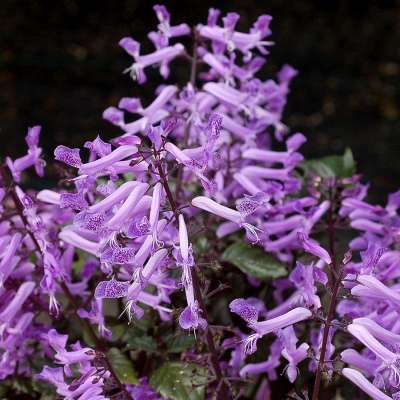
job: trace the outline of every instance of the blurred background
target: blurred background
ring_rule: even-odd
[[[236,11],[242,16],[239,27],[247,30],[260,13],[273,15],[272,38],[276,43],[271,52],[268,65],[263,72],[264,77],[274,74],[282,64],[289,63],[301,72],[293,84],[284,120],[294,131],[301,131],[310,139],[304,150],[307,157],[319,157],[333,153],[342,154],[346,146],[351,148],[365,179],[372,181],[371,194],[374,200],[385,201],[386,193],[400,188],[400,2],[392,0],[366,1],[347,0],[325,1],[240,0],[236,1],[181,0],[164,2],[172,14],[173,22],[195,23],[205,21],[209,6],[220,8],[223,12]],[[102,110],[111,105],[116,105],[121,96],[142,96],[146,99],[151,99],[154,87],[160,82],[157,73],[149,74],[155,80],[148,86],[140,87],[121,72],[130,64],[130,59],[117,44],[121,37],[130,36],[144,42],[147,33],[157,25],[150,1],[126,0],[102,1],[84,0],[36,0],[24,1],[2,0],[0,11],[0,156],[19,156],[25,152],[24,136],[28,126],[39,124],[43,125],[42,140],[47,160],[51,160],[54,147],[59,144],[78,147],[99,133],[103,138],[113,137],[118,130],[101,119]],[[174,73],[182,81],[187,78],[188,69],[178,65]]]

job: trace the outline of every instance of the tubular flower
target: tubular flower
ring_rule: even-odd
[[[277,317],[263,321],[257,321],[258,316],[246,303],[240,302],[239,304],[236,300],[230,303],[231,312],[235,312],[244,319],[249,321],[247,326],[256,332],[245,339],[245,354],[253,354],[256,350],[256,343],[261,337],[273,332],[277,332],[278,330],[292,325],[296,323],[310,318],[312,315],[311,311],[302,307],[298,307],[289,311],[286,313]]]
[[[12,174],[13,178],[16,182],[19,182],[21,178],[21,173],[30,167],[34,166],[36,173],[41,177],[43,176],[45,163],[40,157],[42,152],[42,148],[38,147],[41,128],[41,126],[36,126],[29,128],[25,139],[28,146],[28,153],[24,156],[17,159],[13,161],[11,158],[7,157],[6,162],[8,167]]]
[[[194,262],[191,245],[189,247],[188,234],[184,218],[181,213],[179,216],[179,252],[176,257],[178,265],[182,266],[182,284],[185,290],[187,305],[179,317],[179,324],[184,329],[195,329],[200,326],[204,329],[207,323],[204,319],[200,317],[201,310],[195,297],[193,285],[191,268],[194,268]]]
[[[350,333],[360,341],[372,352],[382,361],[382,365],[375,371],[378,372],[388,370],[389,374],[389,380],[393,386],[399,387],[400,383],[399,359],[398,355],[389,350],[378,341],[375,336],[371,334],[369,330],[364,326],[358,324],[352,323],[347,328]]]
[[[200,208],[213,214],[221,217],[235,223],[246,230],[246,232],[252,241],[256,242],[259,240],[257,232],[258,229],[250,224],[244,221],[240,212],[219,204],[212,200],[204,196],[200,196],[193,199],[191,204],[195,207]]]
[[[160,72],[164,79],[168,77],[169,73],[169,68],[167,64],[183,52],[184,48],[182,44],[178,43],[172,46],[164,47],[152,53],[145,55],[140,55],[140,44],[130,37],[126,37],[120,40],[119,44],[127,53],[133,57],[135,61],[132,66],[125,70],[125,72],[129,72],[130,76],[140,84],[145,83],[147,79],[144,73],[144,69],[149,66],[156,64],[160,64]]]
[[[381,391],[364,377],[360,372],[354,369],[350,368],[345,368],[342,370],[342,374],[367,394],[374,400],[389,400],[392,399]]]
[[[293,326],[288,326],[279,333],[279,337],[283,345],[282,355],[289,363],[286,368],[286,372],[290,382],[292,383],[296,380],[298,373],[297,365],[301,362],[308,357],[308,353],[309,345],[306,343],[302,343],[298,348],[296,345],[298,341],[294,331]]]
[[[328,252],[323,248],[315,241],[309,238],[308,238],[306,234],[302,232],[298,232],[297,235],[298,239],[305,251],[306,251],[314,255],[322,260],[328,264],[331,264],[332,261],[330,256]]]

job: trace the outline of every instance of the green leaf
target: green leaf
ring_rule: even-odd
[[[137,374],[134,368],[130,359],[122,353],[118,348],[112,348],[108,351],[107,356],[117,376],[123,384],[138,384],[138,379]]]
[[[356,172],[356,163],[354,159],[353,154],[350,148],[346,148],[343,157],[343,165],[344,171],[346,174],[346,176],[350,176],[355,174]]]
[[[348,177],[354,175],[356,171],[356,164],[352,152],[349,148],[346,148],[343,156],[335,155],[325,157],[318,159],[314,159],[305,161],[300,165],[306,173],[313,173],[323,178],[336,177]]]
[[[164,397],[174,400],[203,400],[205,396],[205,389],[207,382],[206,369],[195,364],[179,362],[166,362],[161,367],[154,371],[150,379],[150,385]]]
[[[196,241],[194,245],[195,249],[195,254],[204,254],[207,252],[208,252],[209,247],[210,247],[208,239],[204,236],[200,236],[198,240]]]
[[[17,378],[13,379],[13,388],[17,391],[21,393],[32,393],[33,391],[32,382],[30,379],[22,377],[15,377]]]
[[[122,338],[126,331],[126,324],[115,324],[117,325],[112,325],[111,324],[110,329],[112,333],[112,341],[117,341]]]
[[[88,253],[84,252],[84,251],[79,249],[75,249],[75,254],[74,261],[72,267],[73,270],[78,276],[82,270],[88,256]]]
[[[269,254],[265,253],[261,248],[252,246],[245,243],[234,243],[226,249],[222,255],[222,260],[230,263],[236,266],[243,272],[253,277],[261,280],[265,280],[282,277],[287,275],[286,266],[278,260]]]
[[[173,334],[166,336],[165,340],[167,347],[167,351],[170,353],[181,353],[185,351],[194,346],[195,342],[195,339],[193,335],[179,335],[177,336]]]
[[[126,349],[129,350],[142,350],[150,352],[153,352],[157,350],[157,343],[153,337],[144,335],[142,336],[133,336],[128,339]]]

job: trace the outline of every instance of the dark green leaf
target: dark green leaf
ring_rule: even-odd
[[[112,341],[117,341],[122,338],[126,331],[126,324],[115,324],[117,325],[112,325],[111,324],[110,329],[112,333]]]
[[[313,173],[323,178],[336,177],[348,177],[354,175],[356,171],[356,165],[353,156],[352,151],[347,147],[343,155],[344,156],[334,155],[325,157],[318,159],[313,159],[305,161],[300,165],[306,173]]]
[[[200,236],[198,240],[196,241],[194,245],[196,254],[205,254],[208,250],[210,246],[208,240],[205,236]]]
[[[222,256],[222,260],[231,263],[247,274],[257,279],[264,280],[286,276],[287,272],[285,265],[272,256],[266,253],[260,248],[244,243],[234,243],[226,249]]]
[[[181,335],[168,335],[165,340],[167,347],[167,351],[170,353],[180,353],[185,351],[194,346],[195,342],[195,339],[193,335],[185,334]]]
[[[17,378],[13,379],[13,388],[17,391],[21,393],[32,393],[33,391],[32,382],[30,379],[22,377],[15,377]]]
[[[82,250],[79,249],[75,249],[75,256],[76,260],[74,260],[72,267],[73,271],[78,275],[80,274],[85,263],[87,258],[88,254]]]
[[[137,374],[134,368],[130,359],[122,353],[119,349],[115,348],[111,348],[107,354],[109,360],[116,374],[122,383],[127,384],[138,384],[138,379]]]
[[[157,343],[153,337],[142,334],[141,336],[133,336],[128,339],[126,348],[129,350],[142,350],[150,352],[153,352],[157,350]]]
[[[166,362],[161,367],[154,371],[150,379],[150,385],[164,397],[174,400],[203,400],[205,396],[205,386],[207,382],[206,372],[205,368],[200,367],[195,364],[176,362]]]

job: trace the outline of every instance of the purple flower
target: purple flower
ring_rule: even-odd
[[[59,238],[63,241],[75,247],[83,250],[93,255],[97,256],[99,252],[99,243],[91,241],[87,239],[75,232],[71,229],[64,228],[59,234]]]
[[[229,306],[231,312],[238,314],[238,315],[248,323],[257,322],[258,318],[258,311],[253,305],[249,304],[246,300],[240,298],[232,301]]]
[[[55,159],[64,163],[70,166],[76,167],[80,167],[82,163],[80,156],[80,150],[76,148],[72,149],[62,145],[56,148],[54,152],[55,158]]]
[[[190,27],[186,24],[183,23],[178,25],[172,26],[170,24],[170,15],[165,6],[161,5],[154,5],[153,8],[159,21],[158,28],[158,32],[150,32],[148,36],[158,50],[169,45],[169,39],[173,38],[188,35],[190,32]]]
[[[258,229],[243,220],[241,213],[239,211],[233,210],[214,201],[204,196],[200,196],[192,199],[192,205],[196,207],[204,210],[228,220],[236,224],[245,229],[251,241],[257,242],[259,238],[257,232]]]
[[[29,128],[25,139],[28,146],[28,153],[24,156],[17,159],[13,161],[11,158],[7,157],[6,160],[7,165],[11,172],[14,180],[19,183],[21,177],[21,173],[29,167],[34,166],[37,174],[42,177],[44,173],[44,166],[46,165],[45,161],[40,158],[42,151],[42,149],[38,147],[39,143],[39,139],[41,128],[41,126],[36,126]]]
[[[282,355],[289,363],[286,369],[286,372],[290,382],[293,383],[296,379],[298,374],[297,365],[301,362],[308,357],[308,353],[309,345],[306,343],[302,343],[298,348],[296,345],[298,341],[294,331],[293,326],[289,326],[285,328],[280,332],[279,337],[283,344]]]
[[[128,301],[126,308],[130,320],[131,317],[130,312],[135,303],[138,299],[138,297],[143,290],[147,285],[149,281],[166,256],[168,251],[164,249],[160,249],[152,255],[146,264],[137,276],[133,283],[129,285],[127,296]]]
[[[111,281],[103,281],[98,284],[95,291],[94,296],[99,299],[113,299],[126,296],[128,292],[129,282],[121,282],[111,278]]]
[[[20,312],[23,305],[27,299],[31,294],[35,287],[35,283],[31,281],[27,281],[22,284],[19,288],[15,295],[7,305],[1,310],[0,315],[0,335],[3,335],[4,331],[10,324],[19,312]]]
[[[277,338],[270,347],[270,355],[266,361],[252,364],[252,363],[245,365],[240,371],[240,376],[243,377],[258,375],[266,372],[269,380],[277,380],[277,375],[276,370],[280,365],[281,354],[282,350],[282,346],[281,341]]]
[[[147,190],[148,188],[148,184],[142,183],[138,183],[133,189],[119,209],[115,213],[111,219],[107,223],[108,227],[113,230],[118,230],[134,213],[139,201]]]
[[[169,74],[169,69],[168,65],[170,62],[184,51],[183,45],[179,43],[171,46],[161,48],[152,53],[145,55],[140,55],[140,44],[131,38],[126,37],[121,39],[119,43],[124,50],[133,57],[135,61],[132,66],[125,70],[125,72],[129,72],[132,79],[137,80],[139,84],[145,83],[147,79],[144,73],[144,69],[149,66],[156,64],[160,64],[160,72],[165,80]]]
[[[314,255],[322,260],[327,264],[331,264],[332,261],[330,256],[328,252],[323,248],[314,240],[310,239],[304,232],[298,232],[297,235],[299,241],[304,250],[309,253]]]
[[[122,145],[110,153],[94,161],[89,162],[85,164],[81,164],[79,169],[79,173],[82,174],[93,175],[107,169],[117,162],[137,153],[137,147],[129,145]]]
[[[98,157],[100,158],[107,155],[111,153],[112,149],[110,144],[103,141],[100,137],[101,136],[97,136],[95,140],[91,142],[87,141],[84,145],[84,147],[88,148],[91,152],[91,158]]]
[[[179,255],[176,256],[177,262],[182,268],[182,284],[185,290],[187,306],[181,314],[179,318],[179,324],[184,329],[195,329],[200,326],[203,330],[207,325],[207,321],[200,316],[202,311],[199,306],[198,302],[195,298],[195,294],[193,285],[191,268],[194,266],[194,261],[192,253],[192,249],[189,245],[188,235],[185,221],[183,215],[179,214]]]
[[[280,316],[264,321],[258,321],[253,319],[255,315],[244,302],[239,302],[235,303],[236,300],[230,304],[231,311],[237,313],[241,316],[247,318],[253,318],[248,323],[249,327],[256,332],[245,339],[245,354],[253,354],[256,350],[256,342],[263,336],[273,332],[277,332],[278,330],[302,321],[311,317],[312,313],[308,309],[301,307],[296,308]]]
[[[71,208],[75,210],[79,210],[80,211],[88,208],[88,204],[82,192],[77,192],[79,193],[61,193],[59,197],[59,206],[62,208]]]
[[[388,396],[381,391],[364,377],[360,372],[354,369],[350,368],[343,368],[342,373],[343,375],[357,386],[367,394],[374,400],[391,400],[392,398]]]
[[[8,246],[2,256],[0,263],[0,287],[4,287],[3,286],[5,282],[19,262],[21,258],[15,255],[18,249],[21,244],[22,239],[22,235],[16,232],[11,238],[9,242]]]
[[[321,307],[321,302],[319,296],[315,293],[317,293],[316,282],[320,282],[327,285],[328,280],[326,275],[323,271],[318,268],[313,266],[307,266],[297,261],[295,268],[290,275],[290,279],[296,286],[298,290],[296,298],[299,303],[307,307],[317,309]]]

